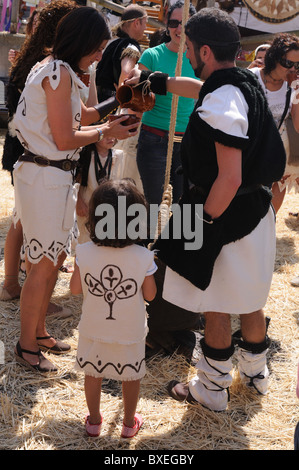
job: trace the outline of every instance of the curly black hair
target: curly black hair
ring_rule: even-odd
[[[270,48],[267,50],[264,61],[265,66],[264,67],[264,73],[268,75],[272,71],[276,68],[276,66],[280,61],[281,59],[285,57],[287,53],[293,50],[299,50],[299,39],[297,36],[286,33],[281,33],[275,37],[272,43]]]
[[[39,11],[39,20],[36,28],[32,35],[26,37],[18,56],[10,71],[10,79],[19,90],[22,91],[24,87],[28,75],[31,69],[35,64],[43,59],[49,52],[49,50],[53,45],[57,26],[60,20],[68,13],[76,8],[80,8],[74,0],[54,0]]]

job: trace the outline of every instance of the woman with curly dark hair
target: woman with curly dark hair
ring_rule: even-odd
[[[265,64],[263,68],[252,68],[251,70],[257,77],[262,86],[274,118],[279,129],[288,157],[289,149],[289,144],[286,126],[286,119],[290,113],[291,115],[295,130],[299,133],[299,96],[298,92],[299,84],[299,37],[287,33],[281,33],[275,37],[270,48],[267,51],[265,57]],[[287,163],[285,173],[281,181],[274,183],[272,187],[274,210],[278,211],[283,201],[286,191],[294,187],[296,192],[299,192],[299,167]],[[289,88],[288,84],[291,74],[293,77],[293,86],[289,93],[291,93],[288,107],[287,104],[287,93]],[[284,116],[285,107],[288,110]]]
[[[28,74],[33,66],[47,55],[49,49],[53,44],[57,25],[61,18],[74,9],[78,7],[75,1],[71,0],[54,0],[44,8],[36,13],[35,17],[38,17],[38,23],[31,33],[27,35],[21,49],[13,63],[10,74],[7,90],[7,104],[10,122],[14,116],[21,93],[24,87]],[[5,276],[4,283],[0,288],[0,300],[12,300],[20,297],[21,288],[18,277],[19,273],[20,252],[23,241],[22,227],[20,221],[16,225],[12,224],[8,232],[5,244]],[[24,149],[18,138],[12,135],[8,130],[5,140],[2,159],[2,163],[3,169],[10,171],[13,176],[13,167],[15,163],[22,154]],[[63,312],[63,308],[56,306],[52,306],[49,311],[63,315],[68,315],[67,311]]]

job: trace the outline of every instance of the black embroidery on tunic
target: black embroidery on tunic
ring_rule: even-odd
[[[24,96],[21,101],[20,99],[18,106],[23,105],[22,114],[24,116],[26,116],[26,100]]]
[[[106,319],[116,320],[115,319],[112,314],[114,302],[117,300],[127,299],[133,296],[137,293],[137,284],[134,279],[130,278],[123,280],[123,275],[119,267],[114,265],[107,265],[102,269],[100,276],[100,280],[97,279],[88,272],[85,276],[84,281],[88,287],[88,291],[93,295],[100,297],[104,297],[104,301],[108,303],[110,311],[109,315]]]
[[[82,362],[83,358],[82,357],[78,358],[77,356],[76,361],[77,363],[82,369],[89,364],[90,365],[99,373],[102,373],[108,366],[112,366],[119,376],[123,373],[126,368],[130,368],[134,370],[137,374],[139,372],[143,363],[144,361],[145,363],[145,358],[143,358],[140,362],[136,362],[134,366],[134,364],[123,364],[123,365],[119,363],[117,365],[111,362],[107,362],[106,364],[102,365],[102,363],[100,360],[95,364],[89,361]]]

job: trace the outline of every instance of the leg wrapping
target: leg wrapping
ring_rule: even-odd
[[[207,346],[203,338],[201,341],[202,355],[196,366],[197,372],[197,376],[189,382],[189,388],[190,392],[194,399],[208,408],[215,411],[222,411],[226,409],[229,398],[229,387],[232,381],[231,371],[232,369],[232,360],[231,358],[234,352],[234,347],[233,343],[229,348],[219,350]]]
[[[266,355],[270,344],[270,340],[267,335],[262,343],[249,343],[242,340],[238,340],[238,345],[239,347],[237,355],[238,359],[238,367],[241,378],[248,387],[252,387],[260,394],[266,394],[268,387],[268,378],[269,374]]]

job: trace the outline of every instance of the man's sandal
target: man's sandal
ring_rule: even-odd
[[[143,419],[141,415],[137,413],[136,413],[134,417],[134,419],[135,423],[133,427],[126,426],[123,422],[123,425],[121,434],[121,438],[132,438],[137,434],[143,423]]]
[[[16,361],[20,364],[28,368],[29,369],[42,373],[50,373],[57,372],[57,368],[48,360],[44,357],[40,350],[36,351],[32,351],[24,349],[22,349],[20,343],[18,342],[16,346],[15,355]],[[33,355],[38,356],[38,364],[34,365],[31,364],[23,358],[23,353],[29,354]]]
[[[57,340],[56,339],[56,344],[51,347],[40,344],[38,341],[51,339],[54,338],[50,335],[48,336],[42,337],[38,337],[36,338],[38,343],[39,348],[44,351],[58,355],[66,353],[70,351],[71,350],[71,346],[61,341]]]

